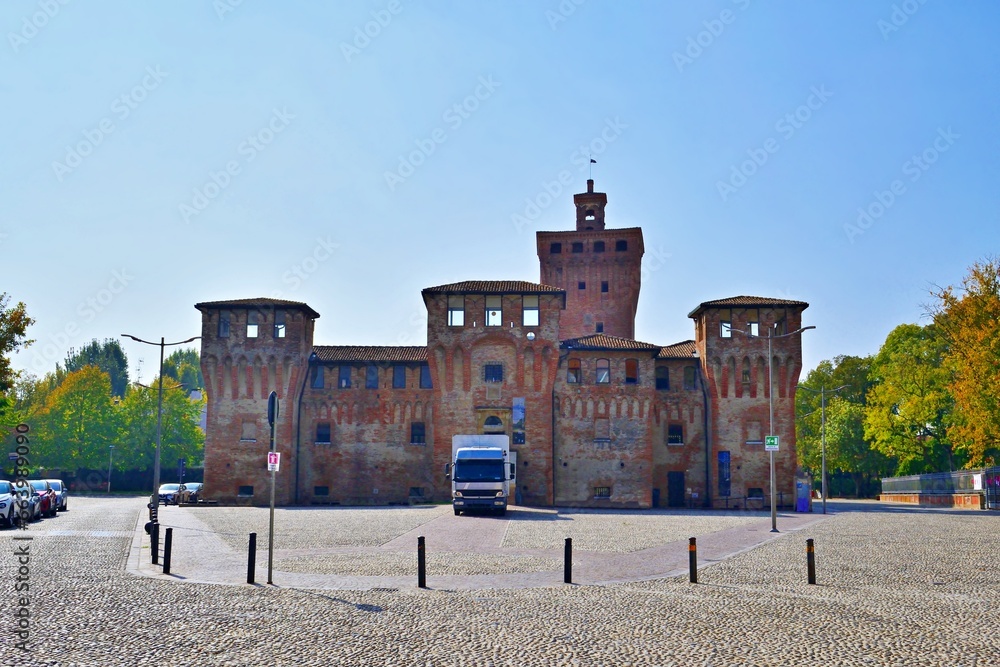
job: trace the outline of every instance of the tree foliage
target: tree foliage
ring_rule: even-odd
[[[933,293],[938,300],[933,321],[948,342],[946,362],[951,374],[949,388],[955,402],[954,419],[947,432],[956,449],[964,453],[971,468],[992,464],[1000,454],[1000,260],[989,259],[972,265],[960,288],[948,287]]]
[[[204,383],[200,366],[200,357],[198,351],[193,348],[175,350],[164,360],[163,369],[164,378],[174,378],[183,388],[189,392],[197,390],[204,391]]]
[[[127,355],[119,342],[114,339],[105,339],[102,343],[95,339],[78,351],[74,349],[70,349],[64,364],[66,371],[71,373],[79,370],[88,365],[96,366],[109,375],[112,395],[123,398],[129,382]]]
[[[8,395],[19,375],[11,366],[10,356],[17,351],[30,345],[33,341],[26,337],[26,329],[35,322],[27,315],[25,303],[19,302],[13,306],[8,306],[10,299],[7,293],[3,291],[0,295],[0,418],[4,423],[10,419],[8,414],[13,406],[13,401]]]
[[[112,402],[110,376],[95,366],[85,366],[79,370],[68,373],[60,385],[48,395],[44,408],[37,413],[38,432],[33,442],[32,463],[41,467],[74,470],[81,467],[96,467],[107,457],[109,446],[115,444],[121,425]]]
[[[936,325],[903,324],[892,330],[873,361],[870,376],[873,385],[868,393],[864,424],[865,437],[871,441],[873,448],[898,462],[897,474],[903,475],[956,469],[958,462],[948,437],[948,429],[951,425],[953,401],[948,389],[950,374],[944,363],[948,345]]]

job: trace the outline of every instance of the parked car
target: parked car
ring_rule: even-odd
[[[48,479],[47,481],[55,492],[57,497],[57,511],[68,511],[68,489],[66,484],[62,480],[56,479]]]
[[[18,519],[18,512],[15,506],[16,498],[12,484],[7,481],[0,480],[0,523],[5,527],[13,527],[16,523]]]
[[[187,502],[194,503],[198,502],[200,499],[200,493],[204,483],[194,482],[190,482],[185,484],[188,494],[188,498]]]
[[[20,525],[22,514],[26,515],[29,522],[40,520],[42,517],[41,502],[42,498],[27,482],[20,481],[12,484],[15,510],[19,515],[17,520]],[[22,503],[27,503],[26,507],[22,507]]]
[[[159,502],[163,504],[177,504],[178,496],[181,485],[176,483],[170,483],[166,484],[161,484],[158,491],[159,498]]]
[[[40,498],[39,503],[39,510],[42,516],[56,516],[58,509],[58,497],[47,480],[28,480],[29,485]]]

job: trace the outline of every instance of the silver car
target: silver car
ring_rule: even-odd
[[[56,493],[57,499],[57,511],[68,511],[68,490],[66,485],[60,479],[48,479],[49,484]]]

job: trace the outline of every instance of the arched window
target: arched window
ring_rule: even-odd
[[[596,382],[599,384],[603,384],[610,383],[610,365],[608,359],[597,359],[596,366]]]
[[[567,369],[567,383],[580,383],[581,379],[581,363],[580,359],[569,359]]]
[[[483,427],[484,433],[489,433],[500,432],[504,430],[504,426],[502,420],[496,416],[490,416],[486,418]]]

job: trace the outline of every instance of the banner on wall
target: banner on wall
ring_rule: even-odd
[[[513,398],[512,411],[512,444],[523,444],[526,442],[525,433],[525,398]]]

